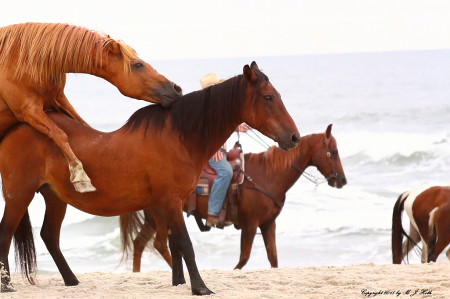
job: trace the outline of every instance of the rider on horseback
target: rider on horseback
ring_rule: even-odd
[[[220,150],[215,153],[207,163],[217,172],[217,177],[214,181],[210,191],[208,205],[208,215],[206,225],[211,227],[217,225],[219,218],[219,213],[222,206],[230,183],[233,175],[233,171],[231,166],[224,154],[227,150],[227,143],[225,143]],[[211,73],[204,76],[200,80],[200,82],[202,89],[222,82],[226,80],[219,80],[215,73]],[[248,130],[248,126],[244,123],[237,127],[236,132],[245,132]]]

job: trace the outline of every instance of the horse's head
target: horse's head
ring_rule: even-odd
[[[144,61],[138,58],[134,50],[123,43],[108,38],[103,41],[102,73],[102,77],[116,86],[123,95],[137,99],[160,104],[165,107],[169,107],[182,96],[182,90],[178,85],[171,81],[161,74],[156,71],[153,67]]]
[[[261,72],[255,62],[252,62],[251,66],[245,65],[243,69],[244,76],[247,82],[247,86],[245,102],[243,106],[242,115],[242,120],[252,127],[258,130],[265,135],[278,143],[281,149],[286,150],[296,147],[300,140],[300,135],[293,120],[287,111],[281,99],[281,96],[270,82],[266,75]]]
[[[347,184],[347,182],[342,165],[340,159],[337,147],[337,143],[335,139],[331,134],[332,125],[330,124],[327,128],[325,133],[321,134],[323,137],[320,142],[313,148],[311,156],[312,158],[312,165],[316,166],[323,176],[328,179],[328,184],[333,187],[340,188]]]

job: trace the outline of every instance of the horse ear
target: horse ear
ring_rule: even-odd
[[[106,46],[107,50],[113,54],[117,55],[120,54],[120,48],[117,42],[113,40],[110,40]]]
[[[256,70],[260,71],[259,67],[258,66],[255,61],[253,61],[250,66],[252,70]]]
[[[328,125],[328,126],[326,130],[326,137],[328,140],[331,136],[331,134],[332,124]]]
[[[257,82],[257,77],[256,75],[248,65],[245,65],[243,69],[244,76],[247,80],[249,83],[253,84]]]

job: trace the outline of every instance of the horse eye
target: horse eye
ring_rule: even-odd
[[[139,69],[139,68],[143,68],[145,66],[141,63],[139,62],[134,64],[134,68]]]
[[[267,101],[272,101],[272,97],[269,95],[265,96],[264,95],[264,100]]]

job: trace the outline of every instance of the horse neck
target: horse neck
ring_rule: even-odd
[[[291,164],[286,166],[286,168],[280,176],[279,188],[285,192],[287,192],[297,181],[303,173],[308,167],[312,165],[312,148],[311,144],[314,138],[314,135],[308,135],[301,138],[299,144],[295,150],[295,158]],[[291,165],[295,165],[298,169],[295,168]]]
[[[310,166],[312,166],[312,156],[313,150],[315,146],[317,138],[317,134],[313,134],[315,135],[308,135],[301,138],[300,143],[298,146],[298,154],[297,154],[293,164],[301,170],[296,170],[299,176]]]
[[[199,140],[199,144],[192,144],[190,140],[195,140],[194,136],[200,133],[195,131],[189,132],[193,138],[184,139],[185,146],[191,157],[197,157],[201,161],[201,165],[203,165],[220,149],[230,136],[236,129],[238,125],[242,123],[241,113],[244,105],[233,105],[235,104],[226,106],[226,111],[219,109],[208,109],[208,117],[204,119],[205,133],[207,130],[209,138],[203,138]],[[214,101],[227,99],[231,99],[234,97],[239,97],[233,103],[243,103],[245,94],[240,94],[236,95],[236,90],[228,89],[221,92],[222,99],[210,97],[208,101]],[[241,88],[242,78],[237,84],[236,88]],[[195,102],[190,104],[195,106]],[[206,121],[207,120],[215,120],[213,121]],[[207,105],[209,103],[203,103]]]
[[[202,165],[203,165],[219,150],[231,135],[235,131],[237,127],[241,122],[241,121],[235,118],[230,118],[228,122],[224,123],[226,129],[222,130],[222,132],[217,134],[211,141],[205,140],[203,146],[208,149],[201,155]],[[193,155],[197,154],[194,150]],[[236,111],[236,113],[240,113],[240,111]]]
[[[291,152],[282,151],[280,148],[274,148],[275,153],[271,159],[274,161],[265,162],[263,166],[261,165],[256,165],[262,163],[255,159],[249,159],[246,163],[246,168],[250,167],[251,168],[258,169],[259,176],[255,178],[256,183],[263,184],[272,192],[282,198],[289,189],[295,184],[306,168],[312,165],[311,146],[311,135],[301,137],[298,147]],[[276,163],[284,165],[276,170],[267,169],[269,164],[278,164]],[[286,163],[286,161],[291,161],[289,155],[294,155],[292,162]],[[302,171],[300,171],[291,166],[294,165]]]

